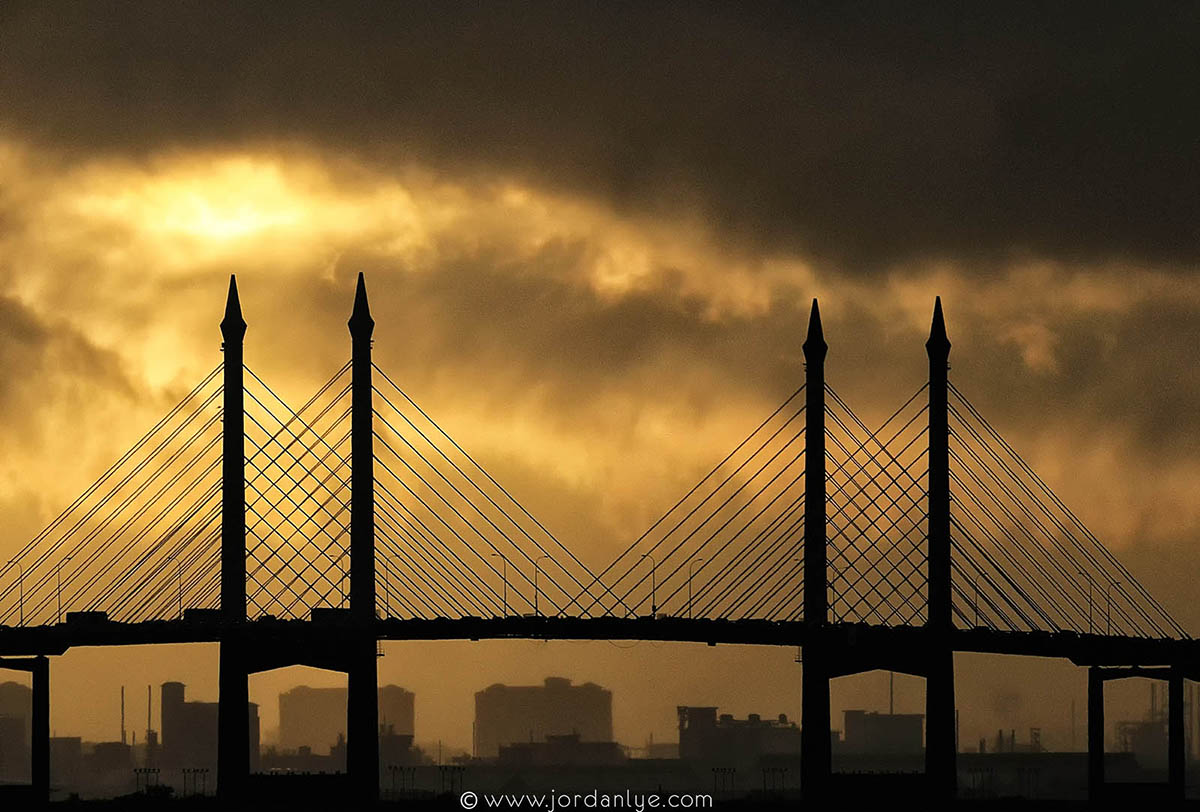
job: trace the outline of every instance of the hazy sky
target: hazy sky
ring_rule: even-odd
[[[292,399],[302,399],[350,355],[345,326],[356,272],[368,274],[378,361],[590,565],[604,564],[670,505],[800,382],[808,302],[819,295],[830,349],[827,378],[865,417],[884,417],[925,380],[924,341],[934,294],[943,296],[952,343],[952,378],[1190,632],[1200,628],[1190,590],[1199,567],[1200,335],[1197,7],[1180,4],[1070,13],[1031,7],[966,11],[957,4],[869,4],[842,11],[799,4],[393,4],[256,6],[218,3],[24,4],[0,5],[0,556],[15,551],[220,358],[218,329],[228,273],[237,272],[247,322],[246,361]],[[719,704],[736,713],[799,712],[795,652],[593,643],[390,645],[380,677],[417,690],[419,737],[470,742],[470,693],[495,681],[535,681],[552,672],[616,690],[618,738],[671,737],[675,703]],[[1039,697],[1048,673],[1082,698],[1083,674],[1066,667],[1025,665],[1029,678],[1007,683],[973,659],[960,668],[964,742],[1000,727],[1068,729],[1069,696]],[[108,736],[112,712],[83,712],[88,685],[113,696],[130,668],[110,653],[71,652],[55,668],[55,728]],[[215,698],[215,657],[136,651],[147,681],[184,677],[202,698]],[[878,674],[837,689],[834,708],[884,701]]]

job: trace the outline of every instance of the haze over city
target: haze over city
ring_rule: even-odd
[[[804,381],[804,338],[813,298],[820,299],[828,381],[874,426],[929,378],[925,345],[935,295],[945,307],[954,383],[1189,634],[1200,633],[1200,606],[1191,598],[1200,564],[1200,366],[1199,198],[1196,194],[1197,10],[1182,5],[1127,11],[882,5],[869,11],[764,3],[747,10],[718,4],[308,5],[290,14],[251,4],[14,4],[0,7],[0,547],[2,565],[221,360],[221,322],[230,274],[237,274],[248,364],[290,402],[301,403],[351,356],[346,324],[360,271],[370,288],[375,361],[593,571],[601,571]],[[632,745],[677,738],[677,704],[801,718],[796,648],[651,642],[486,641],[383,642],[377,678],[417,694],[417,742],[471,749],[474,693],[495,682],[533,685],[554,674],[611,689],[614,739]],[[1054,748],[1084,748],[1087,671],[1062,660],[959,654],[955,660],[961,742],[1036,727]],[[54,734],[113,740],[119,691],[185,681],[190,698],[217,701],[216,644],[72,648],[52,662]],[[294,685],[345,686],[345,675],[295,667],[250,677],[264,732],[278,727],[276,695]],[[831,711],[888,708],[889,675],[881,671],[834,681]],[[1109,720],[1140,717],[1148,688],[1136,682],[1108,686]],[[896,710],[924,713],[924,680],[896,676]]]

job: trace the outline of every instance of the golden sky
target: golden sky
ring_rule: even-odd
[[[220,359],[218,327],[229,273],[237,273],[247,323],[246,362],[288,398],[300,402],[350,356],[346,326],[356,273],[365,271],[375,320],[375,360],[588,564],[599,569],[642,531],[800,383],[808,303],[819,296],[829,349],[827,379],[870,422],[884,418],[926,379],[925,341],[934,294],[946,305],[954,381],[1186,628],[1200,631],[1200,613],[1189,598],[1200,523],[1196,346],[1200,336],[1198,205],[1185,170],[1194,167],[1194,90],[1159,78],[1186,61],[1183,35],[1170,20],[1102,21],[1080,40],[1058,37],[1070,21],[918,18],[867,23],[764,6],[753,16],[665,5],[634,14],[470,11],[411,19],[388,5],[333,19],[323,10],[275,21],[252,11],[64,10],[61,19],[19,4],[0,13],[0,512],[0,556],[6,560]],[[736,713],[799,713],[795,652],[620,644],[450,644],[389,646],[380,677],[417,690],[419,738],[469,742],[471,692],[496,681],[535,681],[553,672],[616,690],[617,736],[628,743],[671,738],[675,703],[718,704]],[[1030,679],[1004,682],[976,658],[963,662],[964,738],[1039,724],[1062,743],[1069,697],[1037,696],[1048,672],[1082,698],[1082,675],[1066,666],[1025,664]],[[94,737],[111,734],[111,710],[89,708],[85,683],[115,694],[128,668],[108,652],[70,652],[55,669],[55,728]],[[215,698],[215,657],[144,651],[144,682],[183,677],[200,698]],[[870,674],[835,689],[835,710],[882,701],[886,679]],[[292,678],[276,674],[253,684],[271,725],[272,691]]]

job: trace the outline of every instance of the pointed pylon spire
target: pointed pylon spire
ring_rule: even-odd
[[[951,343],[948,338],[941,304],[940,296],[936,296],[930,334],[926,344],[927,351],[932,358],[937,353],[944,357],[948,357],[950,351]]]
[[[371,316],[365,284],[364,273],[358,273],[355,297],[352,313],[348,323],[352,337],[362,335],[369,338],[372,333],[375,322]]]
[[[813,298],[808,331],[803,347],[806,358],[810,360],[816,358],[823,359],[828,348],[824,338],[817,298]]]
[[[240,341],[244,336],[247,326],[242,316],[236,281],[236,276],[231,274],[224,317],[220,325],[221,330],[226,342],[235,341]]]

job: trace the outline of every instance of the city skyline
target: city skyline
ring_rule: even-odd
[[[832,678],[825,708],[824,641],[799,623],[810,614],[856,641],[855,622],[883,629],[873,652],[903,661],[840,660],[842,665],[904,667],[929,676],[931,724],[944,754],[955,707],[964,741],[1041,725],[1045,741],[1085,740],[1090,694],[1106,693],[1107,721],[1136,718],[1147,690],[1086,667],[1147,664],[1184,635],[1200,638],[1200,499],[1200,238],[1195,177],[1200,16],[1192,6],[1072,9],[1023,7],[646,4],[406,5],[373,2],[280,15],[266,4],[14,3],[0,9],[0,637],[51,654],[49,728],[105,741],[121,685],[183,681],[199,699],[225,698],[224,741],[240,745],[241,706],[254,701],[267,728],[292,661],[343,669],[311,676],[313,687],[346,687],[364,725],[378,685],[401,684],[418,696],[421,736],[471,749],[470,695],[480,678],[529,686],[550,673],[611,689],[614,739],[666,738],[677,724],[663,685],[689,705],[823,718],[883,703],[885,673]],[[178,501],[139,492],[175,532],[152,544],[115,518],[122,502],[104,496],[105,520],[41,531],[200,381],[199,423],[196,488]],[[783,469],[752,497],[757,525],[726,524],[731,541],[689,531],[674,505],[806,380],[804,431],[786,443]],[[916,390],[918,438],[900,476],[924,477],[912,542],[898,482],[881,489],[824,461],[856,458],[836,443],[880,425]],[[347,436],[332,480],[308,474],[297,505],[271,455],[272,428],[328,381],[330,437]],[[555,625],[552,638],[600,629],[593,641],[486,640],[493,630],[536,638],[543,615],[583,616],[596,609],[612,626]],[[403,441],[432,428],[444,480],[414,481]],[[956,624],[965,648],[1014,646],[1052,658],[952,653],[939,635]],[[714,641],[725,616],[774,622],[770,646],[749,646],[753,623]],[[924,680],[897,676],[898,707],[925,713]],[[45,685],[44,659],[0,676]],[[401,619],[484,618],[452,631]],[[304,466],[324,466],[324,437],[305,446]],[[117,631],[87,609],[149,624]],[[995,429],[966,461],[971,424]],[[1029,500],[1050,503],[1055,520],[1020,513]],[[650,614],[673,616],[655,627],[615,623]],[[847,507],[844,485],[873,504]],[[1046,485],[1030,497],[1007,478]],[[970,502],[988,488],[1000,504]]]
[[[635,721],[621,712],[626,704],[618,692],[614,702],[614,740],[634,748],[648,741],[669,742],[676,731],[675,707],[713,705],[743,718],[751,713],[782,714],[796,720],[801,719],[798,698],[781,705],[769,705],[770,698],[709,694],[655,698],[654,724],[648,724],[641,711]],[[980,738],[994,738],[996,730],[1015,731],[1026,737],[1031,727],[1040,729],[1047,749],[1078,752],[1086,748],[1086,690],[1067,700],[1060,713],[1047,716],[1031,710],[992,715],[978,714],[969,707],[959,709],[963,717],[960,746],[965,752]],[[472,753],[474,695],[492,685],[542,684],[543,676],[505,681],[493,678],[473,689],[467,685],[441,700],[436,712],[424,707],[417,692],[417,724],[428,726],[428,733],[418,729],[415,743],[427,747],[440,743],[448,750]],[[881,671],[856,677],[862,685],[851,691],[834,691],[832,717],[838,730],[845,711],[924,713],[924,689],[919,678]],[[270,682],[251,683],[251,700],[259,706],[262,747],[279,746],[278,696],[297,688],[345,690],[345,678],[333,672],[298,666],[281,669]],[[1152,683],[1132,681],[1113,692],[1105,738],[1111,748],[1117,745],[1116,726],[1123,720],[1141,719]],[[114,694],[103,724],[85,729],[52,724],[55,736],[80,736],[86,741],[120,741],[120,699]],[[145,708],[137,685],[126,685],[129,697],[125,726],[130,738],[144,739]],[[166,681],[188,684],[188,701],[213,702],[217,697],[215,678],[209,680],[207,689],[174,677]],[[161,732],[160,684],[153,684],[153,730]],[[995,693],[979,704],[995,706],[1014,703],[1015,696]],[[449,709],[465,721],[445,728],[440,715]],[[7,679],[0,682],[28,688],[27,683]],[[312,742],[315,751],[336,742]],[[1072,700],[1075,704],[1074,732],[1070,713]],[[581,676],[576,681],[582,684],[595,681]],[[522,673],[537,674],[537,664]],[[381,677],[381,688],[390,683]]]
[[[600,685],[572,686],[561,678],[547,677],[538,686],[491,686],[475,695],[476,725],[490,724],[486,737],[500,736],[498,753],[493,745],[474,755],[438,745],[412,749],[411,735],[393,745],[391,726],[381,724],[381,776],[404,769],[406,786],[430,793],[431,768],[446,763],[471,772],[474,787],[489,786],[507,774],[535,775],[572,765],[590,770],[601,786],[656,774],[671,783],[697,780],[692,770],[738,771],[746,782],[761,772],[772,791],[793,790],[801,757],[800,726],[785,714],[751,712],[740,718],[723,707],[677,705],[678,726],[676,739],[634,745],[615,741],[596,720],[596,698],[609,696]],[[161,686],[163,702],[172,704],[161,729],[97,743],[61,735],[51,740],[53,782],[57,792],[80,791],[85,798],[124,793],[151,783],[180,792],[208,792],[216,759],[215,704],[185,697],[186,686],[172,681]],[[1027,730],[1003,729],[958,747],[970,780],[967,794],[987,797],[1013,790],[1043,797],[1080,797],[1084,791],[1086,751],[1046,740],[1039,726]],[[847,709],[833,731],[834,773],[868,770],[920,770],[924,713],[906,713],[889,699],[889,707],[882,710]],[[1167,756],[1166,689],[1152,689],[1147,709],[1135,719],[1113,721],[1109,737],[1110,765],[1120,781],[1155,779],[1165,772]],[[345,736],[339,733],[335,742],[286,748],[253,737],[253,772],[345,772]],[[12,725],[0,725],[0,782],[27,780],[28,763],[15,755]],[[1192,764],[1200,748],[1195,688],[1187,693],[1187,759]],[[13,683],[0,683],[0,720],[13,720]],[[512,713],[529,716],[530,729],[495,714],[502,704]],[[538,728],[558,718],[559,732]],[[736,795],[739,788],[731,784],[721,791]],[[539,704],[552,715],[543,719]]]

